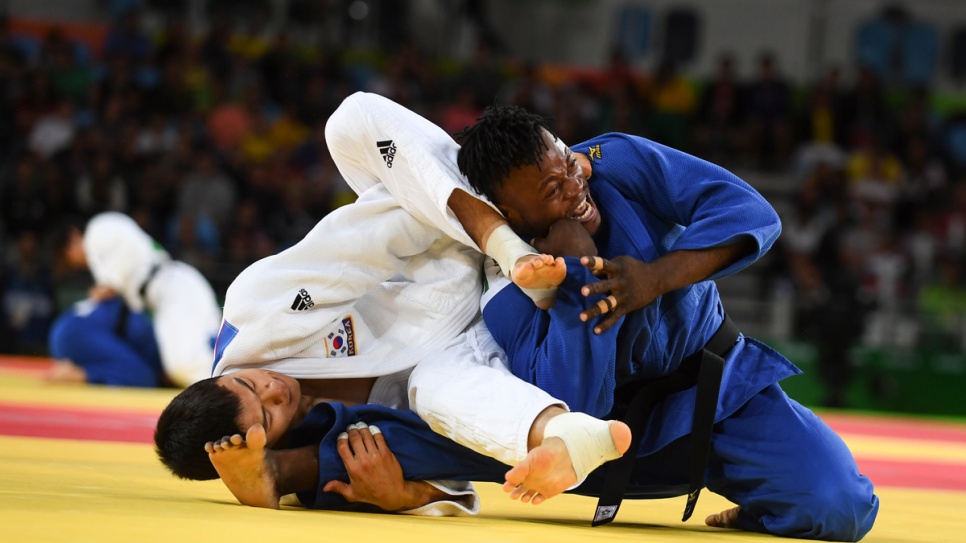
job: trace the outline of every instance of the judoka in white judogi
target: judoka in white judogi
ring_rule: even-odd
[[[109,287],[118,293],[127,307],[135,313],[147,310],[151,313],[151,325],[164,372],[175,385],[184,387],[209,376],[214,342],[221,319],[221,309],[212,287],[198,270],[188,264],[175,260],[128,216],[117,212],[106,212],[95,216],[87,224],[83,234],[83,253],[96,285]],[[52,351],[67,353],[65,357],[79,359],[87,358],[98,359],[98,353],[87,352],[100,346],[106,349],[115,349],[109,342],[96,342],[92,336],[82,346],[69,339],[81,335],[92,326],[99,326],[96,318],[88,319],[98,304],[89,301],[79,306],[64,320],[55,325],[57,332],[52,334]],[[117,367],[113,373],[123,373],[124,367]],[[115,357],[118,364],[123,364],[123,357]],[[122,380],[115,384],[128,384]]]
[[[534,418],[550,405],[563,405],[544,392],[508,374],[504,356],[479,319],[482,255],[445,205],[451,190],[460,185],[455,160],[458,147],[442,130],[412,112],[380,97],[363,105],[351,100],[374,95],[353,95],[330,119],[325,130],[331,154],[350,186],[362,193],[356,203],[332,211],[298,245],[249,266],[230,286],[226,296],[223,325],[216,347],[214,376],[249,367],[263,367],[298,378],[336,378],[386,376],[426,365],[408,380],[408,397],[376,397],[384,379],[377,380],[370,402],[412,408],[436,430],[477,451],[512,465],[527,457],[527,435]],[[405,193],[406,210],[388,187]]]

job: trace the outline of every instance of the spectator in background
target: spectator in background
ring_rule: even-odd
[[[476,101],[474,107],[481,111],[488,105],[492,104],[504,82],[504,73],[492,42],[484,38],[477,41],[473,56],[469,63],[457,77],[454,85],[456,89],[470,88],[475,90]]]
[[[251,132],[254,122],[253,112],[244,104],[228,100],[227,89],[223,81],[218,81],[215,86],[215,99],[216,105],[208,115],[206,123],[207,133],[218,151],[225,153],[232,152],[239,143]]]
[[[180,220],[189,219],[194,226],[203,223],[202,228],[213,229],[216,242],[220,239],[235,207],[238,197],[238,192],[233,181],[220,169],[211,150],[202,146],[194,151],[191,169],[186,172],[183,183],[178,191],[177,214]]]
[[[56,309],[50,268],[42,252],[37,234],[31,230],[22,230],[16,234],[11,258],[4,260],[0,280],[0,352],[34,355],[43,355],[47,354],[46,337]]]
[[[859,284],[859,277],[843,256],[842,235],[848,220],[847,206],[840,204],[835,206],[834,218],[822,237],[812,260],[820,274],[822,292],[813,307],[812,338],[817,343],[819,376],[828,391],[822,405],[838,408],[848,407],[847,391],[854,378],[852,350],[860,343],[864,333],[868,314],[871,307],[868,297],[864,296]]]
[[[647,124],[647,134],[649,138],[677,149],[688,150],[687,138],[690,121],[696,106],[696,97],[690,82],[680,74],[674,62],[670,60],[663,60],[649,88],[648,99],[651,109]]]
[[[152,51],[151,42],[140,29],[140,13],[135,10],[128,10],[119,15],[108,31],[103,47],[102,54],[103,58],[109,61],[120,58],[126,58],[135,63],[147,61]]]
[[[50,81],[53,91],[59,96],[78,106],[82,104],[87,100],[89,91],[94,82],[93,75],[87,65],[80,61],[77,46],[55,31],[51,32],[45,41],[45,57],[44,68]]]
[[[871,134],[868,139],[860,141],[847,160],[846,171],[850,192],[853,198],[872,207],[876,213],[888,214],[891,207],[896,201],[900,192],[900,183],[903,171],[902,163],[884,144],[880,137]]]
[[[925,346],[945,352],[960,352],[966,348],[966,294],[965,279],[961,257],[950,253],[944,253],[937,258],[936,274],[924,286],[918,298],[918,308],[922,315],[924,332],[922,342]]]
[[[69,146],[75,133],[75,126],[72,118],[73,106],[67,100],[59,100],[51,111],[40,116],[32,127],[28,136],[28,146],[30,150],[36,153],[42,158],[46,159]]]
[[[6,232],[17,234],[26,231],[37,233],[44,231],[51,218],[47,213],[47,201],[40,182],[40,169],[36,157],[30,153],[24,153],[16,159],[12,172],[9,172],[0,188],[0,219]]]
[[[105,211],[128,211],[128,189],[125,180],[117,173],[113,156],[107,150],[98,153],[91,165],[90,170],[78,179],[76,187],[76,197],[80,211],[88,216]]]
[[[271,124],[264,112],[257,112],[252,115],[251,129],[239,139],[237,151],[242,164],[260,164],[270,160],[278,149],[276,142],[271,133]]]
[[[892,129],[889,110],[884,97],[882,88],[874,71],[866,67],[860,67],[854,86],[851,91],[847,92],[843,100],[843,110],[846,114],[844,121],[848,147],[868,141],[873,137],[877,137],[886,142],[890,141]]]
[[[735,62],[731,54],[724,54],[719,58],[714,78],[706,85],[702,93],[697,107],[695,128],[693,132],[693,143],[697,155],[719,164],[724,164],[733,160],[736,154],[743,150],[743,130],[745,100],[742,87],[737,80],[735,72]]]
[[[747,133],[749,140],[749,149],[757,166],[767,169],[773,169],[787,162],[792,144],[791,122],[792,114],[792,98],[790,85],[779,73],[774,55],[767,51],[760,56],[758,62],[758,78],[747,87]]]
[[[465,127],[474,124],[477,118],[482,115],[482,111],[477,104],[479,103],[477,90],[468,84],[461,84],[457,90],[455,99],[441,109],[439,113],[439,125],[447,134],[454,135]]]
[[[798,114],[797,124],[798,139],[808,145],[841,148],[846,148],[846,115],[842,108],[843,99],[839,87],[840,73],[837,68],[833,68],[808,91],[804,106]]]
[[[157,155],[170,153],[176,147],[179,134],[176,128],[169,122],[168,117],[159,111],[154,111],[149,115],[146,123],[140,129],[137,135],[135,144],[140,155]]]
[[[616,85],[608,89],[602,101],[600,127],[598,131],[602,133],[611,132],[619,132],[635,134],[645,134],[645,114],[641,106],[642,101],[636,88],[628,84],[623,85]]]

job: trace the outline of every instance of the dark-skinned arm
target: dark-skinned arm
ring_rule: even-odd
[[[673,251],[649,263],[627,256],[620,256],[608,261],[597,257],[582,257],[581,262],[595,271],[595,275],[605,279],[582,287],[582,295],[609,294],[614,296],[616,302],[612,310],[608,311],[606,304],[591,305],[581,315],[581,320],[586,321],[607,313],[594,328],[595,333],[600,333],[611,327],[626,313],[646,306],[662,295],[704,280],[745,257],[757,249],[753,239],[743,237],[738,243],[705,249]]]

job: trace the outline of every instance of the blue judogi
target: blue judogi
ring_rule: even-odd
[[[414,413],[371,404],[350,407],[336,402],[316,404],[306,417],[289,435],[289,446],[298,447],[319,443],[319,482],[316,491],[299,493],[298,498],[305,507],[320,509],[339,509],[350,505],[339,493],[323,492],[324,485],[331,480],[349,481],[345,466],[336,449],[337,436],[349,425],[359,422],[375,425],[382,431],[388,446],[398,460],[406,480],[443,480],[503,482],[510,467],[498,461],[470,450],[435,432]]]
[[[151,321],[145,313],[125,310],[123,300],[118,297],[99,302],[85,300],[64,311],[53,324],[49,336],[51,357],[69,360],[85,369],[88,383],[106,385],[140,387],[155,387],[161,384],[163,372],[159,350]]]
[[[742,336],[727,354],[707,475],[707,487],[743,507],[738,520],[743,529],[794,537],[854,541],[870,530],[879,506],[870,481],[859,473],[854,459],[842,440],[811,412],[787,397],[776,383],[799,372],[788,360],[761,342]],[[583,298],[579,287],[598,280],[575,259],[568,259],[568,276],[558,291],[557,305],[546,313],[535,308],[530,300],[511,284],[492,297],[483,310],[486,324],[508,355],[512,373],[547,390],[575,410],[606,418],[621,417],[624,406],[614,402],[614,389],[631,378],[664,376],[676,370],[687,356],[700,351],[723,321],[724,311],[715,284],[710,279],[661,296],[650,305],[626,315],[619,324],[600,335],[593,334],[591,325],[580,321],[577,314],[603,296]],[[758,250],[714,275],[711,279],[737,272],[765,253],[781,232],[777,215],[758,193],[732,174],[712,164],[641,138],[609,133],[572,148],[594,160],[590,189],[601,213],[602,224],[594,239],[603,258],[627,255],[649,262],[674,250],[707,248],[732,243],[744,236],[754,239]],[[642,440],[630,494],[663,497],[687,492],[687,451],[684,438],[690,432],[696,390],[692,387],[656,404]],[[577,492],[593,494],[600,488],[600,470],[592,475]]]
[[[813,413],[787,397],[777,382],[800,371],[766,344],[741,336],[727,355],[706,478],[707,488],[742,506],[738,521],[743,529],[793,537],[856,541],[872,528],[879,502],[868,479],[860,475],[851,453],[839,437]],[[544,313],[504,278],[504,289],[492,281],[483,314],[490,330],[509,356],[512,372],[567,402],[571,409],[603,417],[621,416],[623,406],[615,402],[614,389],[630,377],[657,377],[673,372],[685,357],[700,350],[722,322],[724,312],[715,285],[710,279],[665,295],[648,306],[625,316],[618,324],[599,336],[576,315],[597,299],[580,296],[579,287],[596,280],[576,259],[568,259],[568,272],[554,308]],[[759,250],[713,276],[718,278],[742,269],[766,252],[781,231],[778,219],[771,207],[750,187],[726,171],[701,160],[636,137],[610,133],[573,148],[595,159],[591,188],[604,220],[595,240],[602,256],[630,255],[648,262],[673,250],[702,248],[734,242],[739,236],[752,236]],[[407,479],[445,479],[502,482],[508,467],[439,436],[413,414],[375,406],[318,405],[292,436],[293,447],[319,442],[319,489],[298,496],[307,507],[344,507],[342,496],[320,490],[331,479],[349,480],[335,448],[335,437],[349,424],[360,421],[380,426]],[[693,388],[669,396],[653,409],[628,490],[628,498],[666,497],[687,492],[690,427],[695,393]],[[600,489],[603,469],[597,469],[575,492],[594,496]]]

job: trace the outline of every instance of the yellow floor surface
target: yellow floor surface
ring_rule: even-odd
[[[725,499],[705,491],[692,520],[679,523],[684,498],[647,501],[625,501],[615,523],[599,528],[588,527],[595,499],[563,495],[537,507],[508,500],[496,484],[478,484],[483,503],[482,513],[477,517],[435,518],[313,511],[290,507],[277,512],[240,506],[219,481],[199,482],[180,481],[169,475],[155,458],[151,445],[93,441],[0,436],[0,542],[267,542],[313,541],[418,543],[453,542],[549,542],[624,541],[645,542],[782,541],[773,537],[704,527],[703,516],[731,506]],[[876,489],[882,503],[876,526],[864,540],[873,543],[911,543],[966,542],[966,492],[924,491],[882,487]],[[130,411],[161,410],[173,393],[155,390],[142,391],[49,385],[30,377],[0,373],[0,402],[44,406],[99,407]],[[885,455],[896,454],[893,443],[858,442],[861,448],[886,447]],[[961,454],[940,451],[939,459]]]

